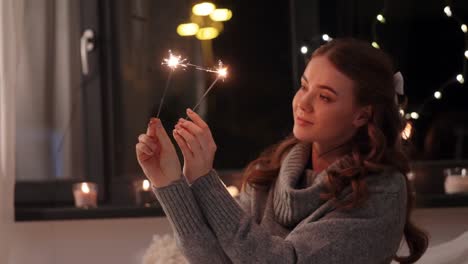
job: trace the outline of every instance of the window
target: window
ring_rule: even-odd
[[[92,47],[99,35],[97,20],[97,3],[93,1],[28,1],[25,7],[26,42],[22,44],[21,70],[24,76],[18,90],[16,118],[17,128],[16,157],[16,184],[15,201],[16,205],[43,206],[69,204],[73,202],[71,184],[78,181],[93,181],[103,186],[104,181],[102,103],[99,51]],[[95,36],[87,39],[81,34],[88,28]],[[83,73],[82,63],[86,60],[89,68],[88,74]],[[85,53],[80,54],[81,44],[89,45]],[[100,192],[100,200],[104,198],[104,193]]]

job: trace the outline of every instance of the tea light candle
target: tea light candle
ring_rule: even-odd
[[[149,207],[156,203],[156,199],[151,189],[151,184],[149,180],[146,179],[144,180],[137,181],[134,183],[136,195],[136,203],[138,206],[142,206]]]
[[[150,187],[150,185],[149,181],[145,179],[144,181],[143,179],[142,188],[144,191],[149,191]]]
[[[232,185],[230,186],[226,186],[226,184],[222,181],[221,181],[224,186],[229,193],[232,197],[235,197],[239,195],[239,191],[237,187]]]
[[[461,193],[468,193],[468,173],[466,168],[449,168],[444,171],[446,176],[445,183],[444,182],[445,192],[448,194]]]
[[[97,184],[90,182],[81,182],[83,183],[79,183],[73,184],[73,194],[75,202],[75,206],[79,208],[85,208],[83,209],[92,208],[96,208],[97,206],[97,195],[98,191],[97,188]]]

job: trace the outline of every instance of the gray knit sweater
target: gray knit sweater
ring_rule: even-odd
[[[238,200],[231,197],[214,170],[197,180],[190,187],[184,179],[178,180],[167,186],[153,189],[165,212],[173,228],[177,244],[190,263],[379,263],[389,263],[399,247],[402,238],[405,221],[407,199],[404,175],[394,170],[387,170],[378,174],[370,174],[367,179],[369,197],[363,206],[351,210],[337,209],[332,202],[319,199],[320,193],[325,189],[323,181],[327,170],[337,169],[351,161],[349,155],[337,160],[325,170],[319,173],[305,168],[311,156],[311,144],[299,143],[292,148],[283,161],[277,180],[267,192],[247,187]],[[340,199],[349,198],[351,188],[347,187],[342,193]]]

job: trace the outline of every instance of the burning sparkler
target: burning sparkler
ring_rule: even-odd
[[[224,79],[227,77],[228,72],[227,69],[228,68],[223,65],[222,61],[219,61],[218,64],[218,68],[214,70],[208,69],[205,70],[208,72],[216,73],[217,75],[216,79],[213,81],[207,90],[202,96],[195,106],[191,109],[194,111],[196,111],[197,107],[198,107],[207,95],[212,89],[217,82],[221,79],[225,80]],[[189,117],[187,116],[185,119],[186,119]]]
[[[216,78],[211,84],[207,90],[201,98],[193,108],[194,112],[214,86],[220,79],[224,80],[227,76],[228,73],[227,68],[223,65],[222,61],[218,61],[218,67],[215,69],[205,68],[201,66],[189,63],[186,58],[182,58],[181,56],[175,56],[169,49],[169,57],[164,59],[162,63],[163,65],[167,65],[171,70],[169,73],[160,103],[158,112],[157,117],[159,117],[164,101],[172,76],[173,72],[179,67],[183,68],[192,67],[198,70],[217,74]]]

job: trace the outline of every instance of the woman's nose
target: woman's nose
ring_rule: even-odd
[[[310,96],[305,96],[301,98],[298,103],[298,107],[303,111],[305,112],[309,112],[313,111],[313,98]]]

